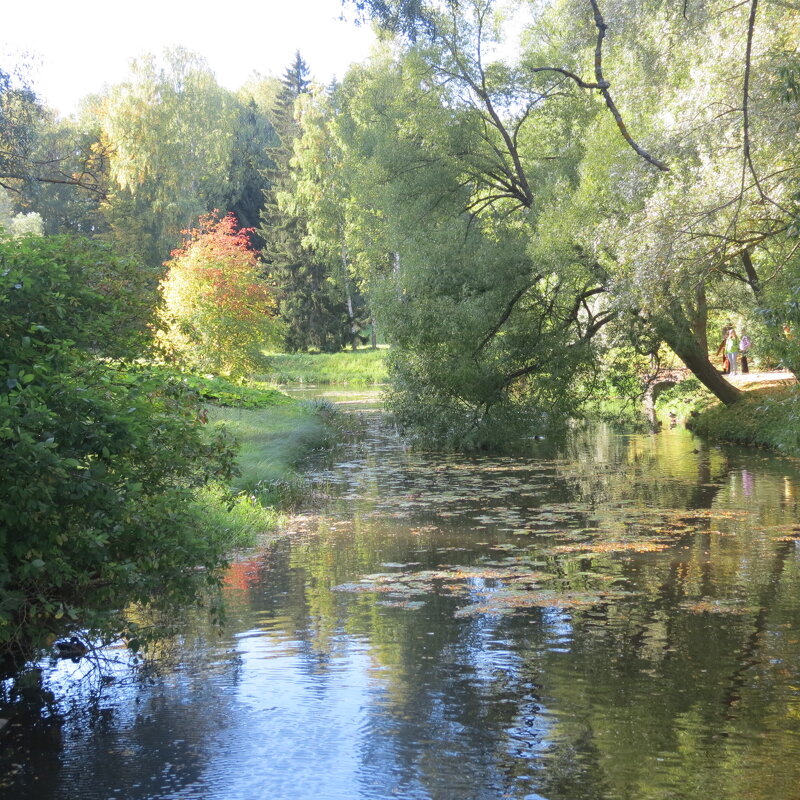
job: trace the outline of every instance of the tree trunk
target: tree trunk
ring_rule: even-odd
[[[725,405],[731,405],[741,399],[742,393],[739,389],[727,381],[710,361],[706,351],[693,350],[687,347],[682,347],[677,343],[671,343],[667,341],[686,366],[698,379],[710,391]]]
[[[707,322],[707,306],[704,285],[698,284],[694,298],[694,305],[687,301],[684,305],[676,299],[666,309],[664,315],[652,320],[657,331],[661,337],[705,387],[726,406],[731,405],[741,399],[743,393],[725,379],[709,359],[706,328]]]

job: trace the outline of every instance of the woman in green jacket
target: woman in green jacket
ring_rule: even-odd
[[[730,373],[732,375],[737,375],[737,357],[739,350],[739,340],[734,328],[731,327],[728,332],[725,342],[725,353],[729,361]]]

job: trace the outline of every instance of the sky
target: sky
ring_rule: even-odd
[[[75,112],[81,98],[126,79],[130,60],[146,53],[161,54],[166,47],[182,46],[204,57],[221,85],[232,90],[240,88],[254,72],[281,77],[299,49],[315,80],[324,84],[343,76],[349,63],[364,61],[375,38],[369,26],[355,26],[351,9],[345,10],[350,22],[340,20],[342,9],[340,0],[240,0],[224,3],[195,0],[136,0],[135,4],[116,0],[39,0],[30,6],[18,0],[4,3],[0,33],[0,65],[7,70],[24,59],[31,67],[33,86],[45,104],[65,115]]]

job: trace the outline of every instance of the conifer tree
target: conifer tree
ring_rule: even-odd
[[[342,350],[349,338],[349,320],[345,299],[337,282],[332,279],[331,270],[326,258],[304,243],[307,238],[307,224],[302,212],[292,208],[291,198],[294,190],[291,163],[294,143],[301,133],[301,127],[295,116],[295,101],[310,89],[308,68],[298,51],[293,62],[285,73],[273,112],[273,124],[279,140],[279,145],[267,149],[274,166],[265,173],[271,187],[265,192],[265,203],[258,232],[265,242],[264,255],[270,277],[274,281],[280,316],[286,324],[284,346],[289,352],[306,351],[314,347],[326,352]]]

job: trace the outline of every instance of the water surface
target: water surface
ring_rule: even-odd
[[[800,797],[800,477],[797,462],[761,453],[708,446],[677,427],[657,435],[616,433],[602,426],[575,432],[565,445],[531,441],[528,456],[471,458],[413,453],[378,414],[369,414],[365,436],[314,470],[314,479],[330,500],[294,519],[284,538],[239,558],[226,578],[228,618],[221,638],[200,621],[177,646],[174,668],[134,674],[119,666],[101,675],[82,664],[43,665],[59,697],[68,674],[88,673],[60,702],[60,724],[32,725],[27,737],[5,736],[8,798],[124,798],[128,800],[330,800],[542,798],[549,800],[661,799],[790,800]]]

